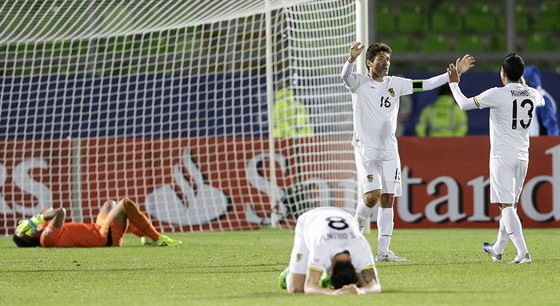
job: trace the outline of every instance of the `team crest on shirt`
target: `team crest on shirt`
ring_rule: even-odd
[[[298,262],[302,259],[303,255],[304,254],[298,253],[297,253],[296,257],[296,261],[298,261]]]
[[[389,88],[388,90],[389,94],[393,97],[395,97],[395,93],[393,88]]]
[[[367,178],[368,182],[370,182],[370,184],[373,180],[373,174],[368,174],[366,178]]]

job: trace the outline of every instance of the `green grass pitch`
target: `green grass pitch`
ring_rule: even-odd
[[[141,246],[138,237],[127,234],[123,248],[71,249],[17,249],[9,237],[0,237],[0,305],[298,305],[550,305],[560,305],[560,228],[545,229],[525,229],[524,233],[534,262],[528,265],[509,265],[505,262],[495,263],[480,249],[483,241],[494,241],[498,229],[396,229],[391,248],[409,261],[402,263],[377,263],[383,291],[380,295],[352,296],[316,296],[290,295],[278,287],[277,276],[287,266],[294,232],[286,229],[266,229],[257,231],[171,234],[171,237],[183,240],[184,245],[178,248],[157,248]],[[509,241],[503,257],[508,261],[514,257],[514,247]],[[376,229],[365,235],[375,249],[376,243]]]

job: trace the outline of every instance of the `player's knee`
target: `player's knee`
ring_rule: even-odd
[[[392,194],[382,194],[380,198],[380,207],[385,208],[392,208],[394,203],[394,195]]]
[[[381,191],[373,190],[375,191],[371,191],[365,194],[363,200],[365,205],[371,208],[372,207],[376,205],[380,198],[381,193],[379,192]]]
[[[135,202],[128,198],[124,198],[119,201],[119,205],[122,205],[123,209],[125,212],[129,209],[134,207],[135,208],[136,204],[135,206]]]
[[[115,201],[111,199],[108,199],[103,205],[105,208],[106,206],[108,210],[110,210],[116,206],[117,205]]]

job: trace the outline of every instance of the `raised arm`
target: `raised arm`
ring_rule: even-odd
[[[341,77],[346,86],[349,88],[354,87],[356,78],[352,76],[353,63],[354,63],[356,59],[362,52],[366,46],[358,42],[353,42],[351,45],[349,54],[348,59],[345,64],[343,68],[341,73]]]
[[[433,77],[429,79],[423,80],[422,84],[422,91],[425,91],[434,89],[443,85],[447,82],[448,78],[448,73],[443,73],[443,74]],[[471,69],[474,65],[475,61],[474,57],[469,54],[465,54],[462,59],[461,57],[456,60],[456,65],[459,75],[464,73]],[[414,90],[417,91],[421,91],[421,90]]]
[[[478,106],[474,98],[468,98],[464,96],[460,89],[459,85],[460,79],[460,75],[455,65],[450,64],[447,70],[448,74],[449,85],[455,100],[459,106],[462,110],[466,110],[477,109]]]

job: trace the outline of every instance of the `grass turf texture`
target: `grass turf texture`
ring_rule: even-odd
[[[69,249],[17,249],[9,237],[0,237],[0,305],[253,305],[476,305],[560,305],[560,228],[548,229],[525,229],[524,233],[534,262],[527,265],[509,265],[505,262],[495,263],[480,249],[483,241],[494,241],[497,229],[422,229],[414,230],[396,229],[392,244],[395,251],[409,260],[403,263],[377,263],[383,291],[380,295],[356,296],[316,296],[290,295],[278,287],[277,275],[287,266],[293,239],[293,230],[271,229],[239,232],[171,234],[172,238],[183,239],[183,246],[175,248],[141,246],[138,237],[127,234],[123,248]],[[509,241],[503,260],[508,261],[515,257],[513,245]],[[376,230],[365,235],[375,249],[376,243]]]

